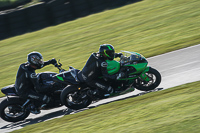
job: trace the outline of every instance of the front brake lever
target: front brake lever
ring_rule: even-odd
[[[60,58],[58,61],[59,66],[63,66],[62,65],[60,62]]]
[[[60,59],[58,60],[58,64],[57,68],[59,69],[59,73],[66,71],[61,67],[62,65],[60,61]]]

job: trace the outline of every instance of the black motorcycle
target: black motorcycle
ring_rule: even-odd
[[[31,112],[31,106],[34,106],[35,102],[30,99],[24,99],[18,96],[15,90],[15,88],[14,84],[5,87],[1,89],[2,93],[6,95],[8,99],[4,99],[0,104],[0,117],[4,120],[10,122],[17,122],[23,120],[27,118]],[[66,83],[62,84],[54,82],[52,77],[58,73],[50,72],[41,72],[43,73],[38,73],[38,79],[41,84],[52,84],[54,88],[44,94],[52,98],[51,99],[50,102],[44,107],[40,109],[49,109],[58,107],[62,106],[62,104],[60,100],[60,96],[61,92],[66,85]],[[54,65],[59,69],[59,73],[63,72],[65,70],[61,68],[62,65],[59,61],[57,65]]]

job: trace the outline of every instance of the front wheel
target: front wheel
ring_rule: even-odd
[[[135,80],[135,82],[133,86],[137,89],[143,91],[149,91],[154,89],[160,84],[161,80],[161,76],[159,72],[155,69],[150,67],[148,72],[144,73],[147,75],[150,80],[150,81],[147,82],[140,79],[139,78]]]
[[[26,110],[21,108],[24,103],[24,100],[20,100],[19,98],[15,97],[13,98],[9,98],[9,100],[6,99],[1,102],[0,107],[0,117],[4,120],[10,122],[16,122],[21,121],[25,119],[29,116],[30,112],[31,111]]]
[[[80,109],[84,108],[90,105],[92,102],[91,98],[87,96],[85,92],[81,92],[76,86],[68,86],[62,91],[61,96],[61,100],[62,104],[63,104],[67,107],[71,109],[77,110]]]

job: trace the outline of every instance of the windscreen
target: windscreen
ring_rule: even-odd
[[[121,59],[122,64],[123,63],[130,62],[139,61],[143,59],[145,57],[140,54],[135,52],[123,51],[121,51],[124,57],[122,58]]]

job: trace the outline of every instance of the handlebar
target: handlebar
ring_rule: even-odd
[[[65,71],[61,66],[63,65],[60,63],[60,59],[57,61],[59,62],[53,65],[58,68],[59,72],[60,73]]]

